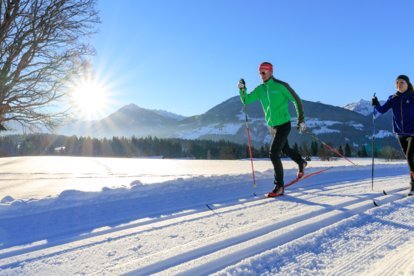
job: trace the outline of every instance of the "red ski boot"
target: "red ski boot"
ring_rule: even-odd
[[[282,196],[284,193],[284,186],[282,182],[282,184],[275,181],[275,185],[276,185],[272,192],[268,193],[267,196],[268,197],[273,197]]]

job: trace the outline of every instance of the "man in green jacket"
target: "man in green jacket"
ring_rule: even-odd
[[[243,81],[239,82],[239,89],[241,100],[244,105],[249,104],[258,100],[261,102],[265,116],[265,119],[272,135],[272,140],[270,148],[270,158],[274,167],[275,177],[274,183],[275,187],[273,191],[267,194],[270,197],[278,196],[284,194],[284,181],[283,166],[281,160],[281,152],[287,154],[291,159],[297,163],[299,168],[297,176],[299,178],[304,177],[304,169],[307,163],[298,152],[290,148],[287,139],[291,129],[290,114],[288,109],[289,101],[293,102],[296,110],[298,121],[297,127],[300,132],[304,132],[306,128],[304,121],[304,115],[302,103],[300,99],[293,89],[286,83],[276,79],[273,76],[273,67],[271,63],[267,62],[263,62],[259,68],[259,72],[262,79],[263,83],[255,88],[252,92],[246,94],[246,88]]]

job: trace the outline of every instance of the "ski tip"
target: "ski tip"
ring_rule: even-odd
[[[374,200],[373,201],[374,206],[378,207],[379,206],[377,202]]]
[[[384,189],[383,191],[383,194],[386,195],[387,195],[387,193]]]

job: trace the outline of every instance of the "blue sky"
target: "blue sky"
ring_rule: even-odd
[[[97,51],[92,60],[95,69],[111,90],[112,112],[131,102],[143,108],[162,109],[187,116],[200,114],[233,96],[238,95],[237,82],[241,77],[245,78],[249,91],[261,83],[257,66],[264,60],[273,63],[276,77],[289,83],[304,100],[316,101],[339,106],[362,99],[370,99],[374,91],[382,101],[395,91],[394,83],[396,75],[405,74],[414,79],[413,30],[414,0],[314,0],[253,1],[243,0],[150,0],[97,0],[102,22],[97,33],[90,41]]]

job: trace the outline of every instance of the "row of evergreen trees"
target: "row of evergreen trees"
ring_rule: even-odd
[[[339,155],[331,150],[326,146],[314,141],[312,141],[310,147],[304,142],[300,147],[296,142],[293,147],[300,152],[304,156],[318,156],[323,159],[328,160],[333,157],[338,157]],[[352,147],[347,143],[343,146],[339,146],[338,148],[334,148],[329,142],[327,145],[337,151],[341,155],[347,157],[372,157],[372,150],[371,146],[363,145],[356,147]],[[403,154],[400,149],[387,145],[387,146],[374,148],[374,157],[377,157],[389,159],[400,159],[404,158]]]
[[[223,140],[219,141],[203,140],[167,139],[160,139],[156,137],[133,138],[118,137],[98,139],[89,137],[65,136],[49,134],[31,134],[29,135],[13,135],[0,137],[0,156],[20,156],[43,155],[82,156],[107,157],[150,157],[157,156],[167,158],[223,159],[240,159],[249,157],[249,151],[247,145],[242,145]],[[300,152],[302,156],[318,156],[325,160],[335,156],[333,152],[318,142],[312,141],[310,144],[305,142],[300,145],[294,143],[294,148]],[[368,151],[365,144],[357,148],[353,148],[348,144],[335,149],[341,154],[347,157],[366,157],[371,156],[371,149]],[[392,159],[403,158],[400,150],[390,147],[385,147],[374,152],[375,156]],[[268,157],[269,145],[264,145],[259,148],[253,148],[253,154],[255,158],[264,158]]]
[[[114,137],[111,139],[104,138],[100,139],[88,137],[66,136],[47,134],[32,134],[28,135],[13,135],[0,137],[0,156],[22,156],[45,155],[82,156],[105,157],[151,157],[155,156],[167,158],[184,158],[207,159],[238,159],[245,158],[248,151],[247,146],[225,141],[194,140],[174,139],[161,139],[154,137],[136,138]]]

